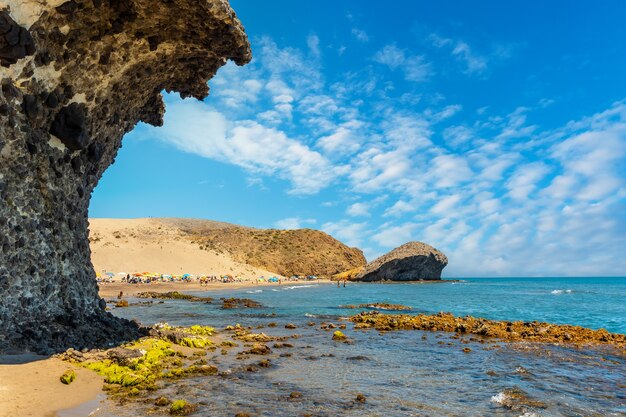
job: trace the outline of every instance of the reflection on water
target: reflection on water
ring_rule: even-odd
[[[446,310],[461,314],[482,309],[491,319],[503,312],[526,319],[537,310],[536,305],[524,306],[534,297],[579,296],[581,308],[590,308],[588,298],[605,290],[601,285],[568,283],[560,288],[573,290],[553,295],[554,282],[516,289],[508,284],[471,282],[466,285],[356,285],[340,290],[333,286],[318,286],[288,289],[265,288],[234,291],[226,295],[252,298],[268,306],[262,309],[222,310],[218,306],[177,301],[120,309],[115,313],[147,323],[166,321],[174,325],[208,324],[221,328],[229,324],[261,326],[275,321],[279,326],[261,330],[272,335],[300,335],[290,341],[294,348],[273,348],[271,354],[238,360],[231,356],[214,355],[213,360],[221,371],[231,371],[229,375],[204,377],[175,381],[153,395],[184,399],[201,405],[197,415],[231,416],[242,411],[257,416],[443,416],[626,416],[626,358],[613,351],[589,350],[540,345],[481,343],[452,338],[450,334],[415,331],[381,333],[352,329],[349,323],[345,332],[355,343],[347,344],[331,341],[331,332],[320,329],[320,322],[332,320],[339,325],[339,316],[356,313],[336,308],[343,304],[357,304],[378,301],[406,304],[427,312]],[[95,415],[104,417],[144,415],[151,405],[135,404],[120,407],[106,401]],[[601,317],[617,307],[611,305],[611,296],[605,293],[606,303],[591,315],[597,328],[612,320],[617,327],[624,326],[623,321]],[[579,316],[549,309],[533,319],[566,322]],[[494,307],[489,304],[499,291],[524,293],[503,307]],[[266,358],[271,359],[272,367],[251,372],[245,370],[246,366]],[[460,301],[457,290],[464,287],[465,294],[479,294],[478,300]],[[282,327],[287,323],[295,323],[299,328],[290,331]],[[459,301],[440,309],[442,301],[455,299]],[[366,403],[355,401],[357,394],[365,395]],[[611,288],[613,294],[625,290],[618,285]],[[301,398],[290,398],[292,392],[302,393]],[[556,314],[564,320],[549,320]]]

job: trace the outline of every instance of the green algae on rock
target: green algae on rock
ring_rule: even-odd
[[[184,400],[176,400],[171,403],[170,409],[170,414],[175,415],[187,415],[195,411],[196,407]]]
[[[491,320],[469,316],[457,317],[450,313],[439,313],[435,315],[418,314],[418,315],[385,314],[375,311],[370,312],[363,312],[350,318],[357,329],[363,329],[372,328],[380,331],[415,330],[453,332],[459,334],[470,334],[497,339],[508,342],[516,342],[520,341],[544,343],[558,343],[576,345],[608,345],[623,349],[626,348],[626,335],[610,333],[604,329],[595,330],[579,326],[567,325],[559,325],[542,322],[503,321]]]
[[[68,385],[72,383],[76,378],[76,375],[74,370],[67,370],[60,376],[60,380],[63,384]]]
[[[338,341],[343,341],[347,339],[347,338],[344,333],[338,330],[333,333],[332,339]]]

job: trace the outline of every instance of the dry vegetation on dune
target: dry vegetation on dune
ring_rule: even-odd
[[[278,274],[285,276],[295,275],[309,275],[328,276],[365,265],[365,258],[359,249],[348,247],[325,233],[309,229],[289,230],[257,229],[220,222],[192,219],[90,219],[90,244],[92,252],[92,260],[97,271],[104,269],[115,271],[156,271],[164,273],[212,273],[227,273],[252,276]]]
[[[265,229],[254,229],[239,227],[208,230],[195,234],[193,238],[203,250],[229,253],[237,261],[276,272],[282,275],[312,275],[329,276],[350,269],[364,265],[366,261],[361,251],[347,246],[323,232],[310,229],[287,230]]]

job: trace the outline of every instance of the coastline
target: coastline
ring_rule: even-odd
[[[0,357],[0,417],[10,416],[83,417],[88,415],[98,407],[105,411],[111,404],[103,403],[102,378],[89,370],[78,368],[57,358],[13,356],[13,364],[7,364],[7,357]],[[499,348],[506,340],[498,336],[509,334],[495,331],[502,324],[475,317],[477,325],[473,327],[466,323],[468,330],[459,334],[457,328],[460,320],[467,320],[460,314],[456,317],[441,313],[434,316],[424,316],[424,321],[442,324],[445,328],[433,328],[432,324],[422,326],[415,322],[417,316],[409,315],[386,314],[379,317],[369,312],[356,316],[360,320],[352,320],[359,332],[352,332],[350,326],[346,334],[348,340],[363,337],[365,327],[378,331],[388,332],[392,330],[434,330],[437,335],[427,337],[434,340],[428,349],[451,349],[460,351],[470,359]],[[336,281],[319,279],[315,281],[289,281],[280,283],[256,283],[252,281],[233,283],[212,283],[207,286],[199,283],[174,282],[143,284],[112,283],[100,284],[100,295],[108,299],[116,298],[121,290],[126,298],[132,298],[139,292],[149,291],[160,293],[174,291],[185,293],[198,293],[220,291],[226,292],[248,289],[264,289],[263,295],[270,295],[279,299],[289,293],[289,297],[305,293],[301,291],[282,293],[268,290],[279,287],[320,286],[315,289],[311,288],[312,294],[321,291],[341,297],[352,297],[364,290],[376,294],[382,294],[381,301],[391,293],[385,293],[384,286],[357,286],[355,282],[348,282],[348,287],[353,286],[355,291],[335,291]],[[281,328],[288,323],[295,323],[299,333],[313,332],[327,332],[330,340],[331,330],[323,327],[324,320],[330,320],[323,315],[318,318],[303,318],[299,322],[295,314],[278,319],[269,318],[261,320],[261,324],[274,319],[279,323],[276,329],[266,330],[271,335],[286,336],[286,331]],[[515,335],[530,331],[536,327],[537,337],[545,338],[543,327],[559,330],[562,326],[545,323],[511,323]],[[561,283],[545,287],[543,296],[553,300],[565,300],[569,297],[587,294],[574,287],[569,294],[564,289],[561,295],[555,293],[552,288],[569,288]],[[457,280],[443,280],[402,283],[411,285],[402,288],[402,293],[414,290],[416,295],[428,291],[426,286],[421,289],[415,288],[413,284],[440,283],[453,283]],[[69,387],[60,383],[59,377],[68,368],[75,368],[78,378]],[[566,345],[576,348],[573,352],[593,346],[583,343],[576,343],[576,332],[569,328],[564,330],[571,334]],[[592,356],[597,357],[612,367],[618,357],[605,356],[609,351],[597,350]],[[314,358],[327,361],[323,355],[313,355],[308,352],[300,354],[294,349],[294,356],[301,355],[305,365]],[[465,293],[474,287],[450,286],[450,294],[457,295],[459,290]],[[523,343],[516,348],[533,350],[546,348],[541,344],[536,345]],[[271,360],[276,362],[285,360],[277,350]],[[222,329],[225,324],[216,316],[215,327]],[[316,328],[309,328],[306,321],[316,321]],[[494,332],[480,330],[482,325],[488,325]],[[229,333],[221,331],[215,337],[228,337]],[[336,345],[331,349],[337,357],[342,357],[335,351]],[[339,305],[334,298],[334,303],[329,301],[329,305]],[[160,309],[159,304],[154,304],[151,308]],[[517,325],[530,327],[517,329]],[[227,378],[220,383],[229,384]],[[205,308],[197,303],[198,308]],[[420,342],[421,347],[427,342]],[[341,345],[341,342],[330,342]]]
[[[99,295],[104,298],[117,297],[122,290],[124,297],[132,297],[141,292],[149,291],[161,293],[174,291],[183,292],[222,291],[228,291],[240,289],[259,288],[320,284],[331,284],[336,282],[326,279],[318,279],[314,281],[286,281],[279,283],[262,283],[258,284],[253,281],[247,281],[231,283],[222,283],[218,282],[202,285],[198,282],[153,282],[149,284],[132,284],[117,282],[103,284],[99,284]]]

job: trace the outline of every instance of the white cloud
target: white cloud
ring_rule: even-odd
[[[315,57],[320,57],[321,54],[319,46],[320,42],[319,38],[316,34],[312,34],[307,37],[307,45],[311,54]]]
[[[291,218],[286,218],[279,220],[275,223],[275,227],[279,229],[284,229],[288,230],[299,229],[306,227],[305,224],[310,226],[316,224],[316,219],[309,218],[307,219],[303,219],[299,217],[289,217]]]
[[[370,205],[366,203],[358,202],[360,203],[355,203],[349,206],[347,210],[346,209],[346,214],[353,217],[369,217],[370,215]]]
[[[359,41],[365,43],[369,41],[369,37],[367,33],[364,30],[356,28],[353,28],[351,32],[354,37]]]
[[[388,248],[394,248],[410,241],[414,240],[413,235],[415,229],[418,225],[407,223],[396,226],[388,226],[383,228],[372,236],[372,240],[379,244],[381,246]]]
[[[354,153],[359,150],[360,146],[359,140],[355,136],[355,132],[344,126],[339,126],[332,134],[318,138],[317,145],[327,154],[343,156]]]
[[[407,59],[405,65],[405,79],[409,81],[422,82],[428,80],[433,74],[432,66],[426,59],[422,54],[418,56],[413,56]]]
[[[275,175],[291,182],[293,193],[307,194],[314,193],[327,186],[336,176],[335,168],[321,155],[277,129],[268,127],[252,120],[236,121],[228,120],[224,115],[199,102],[188,100],[174,102],[168,106],[164,127],[159,130],[159,137],[182,150],[205,157],[237,165],[252,173],[261,173],[267,175]]]
[[[342,220],[337,222],[327,222],[322,225],[322,230],[351,247],[359,247],[363,241],[367,234],[367,223],[352,223],[346,220]]]
[[[415,210],[415,205],[408,202],[401,200],[396,201],[393,205],[384,211],[384,216],[400,216],[406,213],[411,212]]]
[[[482,74],[487,70],[488,64],[487,58],[486,58],[475,53],[469,45],[465,41],[442,37],[433,33],[428,38],[432,44],[434,46],[438,48],[448,48],[452,57],[464,64],[465,68],[464,72],[471,74]]]
[[[428,174],[432,176],[438,188],[443,188],[455,186],[464,182],[471,180],[473,174],[466,160],[462,157],[450,154],[435,157],[432,161],[432,166]]]
[[[387,45],[377,52],[375,54],[372,59],[380,64],[387,65],[390,69],[394,70],[399,67],[403,65],[405,61],[405,52],[394,44]]]
[[[320,42],[311,35],[302,50],[280,47],[269,38],[263,38],[257,47],[255,61],[241,69],[227,64],[212,82],[212,97],[206,103],[167,100],[166,127],[149,131],[182,150],[241,167],[248,174],[250,184],[261,186],[263,178],[272,177],[287,180],[290,193],[315,194],[324,189],[320,202],[311,203],[327,216],[321,228],[350,245],[364,246],[369,257],[415,238],[435,245],[451,259],[446,275],[568,275],[589,273],[624,274],[626,259],[615,254],[626,245],[626,198],[626,103],[617,103],[605,111],[552,129],[544,129],[528,121],[539,120],[533,112],[541,111],[541,103],[532,108],[521,106],[498,114],[495,105],[476,112],[466,106],[462,125],[454,122],[462,107],[436,92],[417,90],[408,92],[386,78],[387,68],[406,78],[413,59],[416,72],[408,78],[421,79],[419,55],[390,43],[381,49],[364,69],[323,76],[323,56],[314,56]],[[457,39],[432,39],[473,75],[490,70],[470,61],[475,52]],[[297,214],[276,223],[285,227],[301,227],[311,220]],[[387,197],[390,202],[382,208],[385,225],[379,216],[364,217]],[[349,216],[360,222],[331,218]]]
[[[422,82],[428,80],[433,74],[432,66],[423,55],[410,55],[403,49],[398,48],[395,44],[388,44],[374,54],[372,60],[380,64],[385,65],[392,70],[401,69],[404,71],[404,78],[409,81],[418,82]]]
[[[544,163],[538,162],[523,165],[517,169],[506,183],[506,187],[508,188],[510,197],[517,200],[524,200],[528,199],[529,195],[538,188],[538,183],[549,173],[549,168]]]
[[[451,195],[441,198],[431,209],[432,213],[445,216],[449,213],[449,211],[455,207],[461,199],[461,196],[457,194]]]

